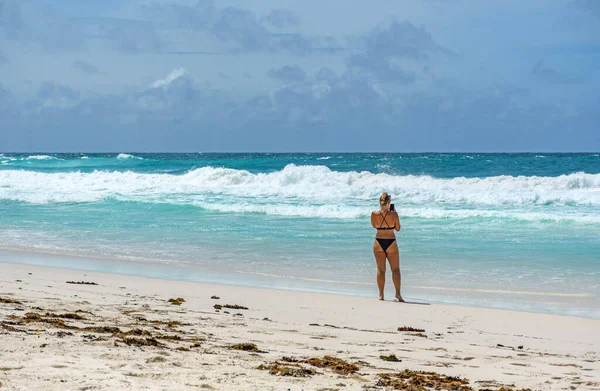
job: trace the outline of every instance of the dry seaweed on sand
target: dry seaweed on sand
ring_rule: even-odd
[[[122,332],[118,327],[106,326],[92,326],[90,327],[85,327],[80,330],[95,333],[119,334],[123,333]]]
[[[431,389],[447,391],[474,391],[469,385],[469,380],[439,374],[434,372],[413,371],[408,369],[395,374],[379,374],[379,379],[376,386],[385,387],[390,387],[397,390],[416,391]]]
[[[86,318],[74,313],[57,314],[53,313],[46,312],[45,316],[47,317],[58,318],[76,320],[87,320]]]
[[[155,337],[158,339],[174,341],[182,341],[182,339],[180,336],[176,335],[169,335],[159,334]]]
[[[147,322],[152,324],[156,326],[160,326],[162,325],[167,327],[168,328],[176,328],[180,326],[182,326],[191,325],[188,323],[182,323],[178,321],[168,320],[169,321],[151,320],[146,320]]]
[[[151,337],[152,335],[149,331],[140,329],[133,329],[125,332],[121,332],[119,335],[120,337],[135,336],[140,336]]]
[[[240,343],[231,346],[231,349],[238,350],[253,352],[260,353],[264,353],[266,352],[260,350],[255,343]]]
[[[424,333],[425,331],[424,329],[414,328],[412,327],[404,326],[402,327],[398,327],[398,329],[397,330],[401,332],[413,332]]]
[[[98,285],[98,284],[94,282],[78,281],[68,281],[65,283],[70,284],[87,285]]]
[[[65,323],[64,320],[58,319],[58,317],[64,317],[67,319],[79,319],[78,315],[72,314],[64,314],[66,316],[49,313],[42,315],[38,313],[32,312],[28,312],[22,317],[11,315],[10,318],[15,321],[14,325],[20,325],[32,323],[44,323],[60,329],[67,329],[78,330],[79,328],[74,326],[70,326]],[[75,315],[71,318],[70,315]]]
[[[212,307],[214,307],[214,309],[218,310],[222,309],[223,306],[218,304],[216,304]]]
[[[13,318],[21,323],[44,323],[49,324],[57,328],[68,329],[76,329],[76,327],[66,325],[64,321],[54,318],[49,319],[43,318],[40,314],[32,312],[27,312],[23,318],[13,317]]]
[[[236,304],[237,305],[234,305],[226,304],[221,307],[231,309],[245,310],[248,310],[248,307],[241,306]]]
[[[184,299],[180,297],[173,299],[174,298],[169,299],[168,302],[174,305],[180,305],[185,302],[185,299]]]
[[[32,312],[27,312],[23,318],[25,320],[33,321],[34,320],[41,320],[42,318],[42,316],[40,314]]]
[[[153,357],[146,360],[146,363],[162,363],[167,361],[167,359],[163,357],[159,356],[155,356],[157,357]]]
[[[306,362],[309,364],[321,368],[326,368],[330,369],[334,372],[340,374],[346,375],[355,373],[359,370],[359,366],[355,364],[348,363],[347,361],[334,357],[330,356],[325,356],[322,358],[311,358]]]
[[[0,297],[0,303],[9,304],[24,304],[21,302],[13,299],[2,297]]]
[[[391,354],[386,356],[384,355],[380,355],[380,359],[385,360],[383,361],[396,362],[400,362],[403,360],[398,359],[395,354]]]
[[[298,377],[308,377],[318,373],[312,369],[303,367],[297,364],[284,364],[277,362],[270,365],[265,365],[261,364],[257,369],[262,370],[268,370],[270,374],[275,375],[281,376]]]
[[[121,339],[120,340],[129,346],[133,345],[136,346],[163,346],[163,344],[155,339],[153,338],[145,338],[125,337],[121,337]]]
[[[15,332],[22,332],[26,333],[28,331],[20,329],[19,329],[10,325],[6,323],[2,322],[0,325],[2,328],[8,331]]]
[[[221,298],[215,295],[214,295],[210,297],[212,298],[210,299],[214,299],[217,300]]]

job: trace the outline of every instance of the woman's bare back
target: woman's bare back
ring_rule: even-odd
[[[395,211],[381,212],[383,211],[373,211],[371,217],[371,221],[373,228],[389,228],[387,229],[378,229],[376,237],[381,238],[395,238],[394,231],[400,231],[400,225],[398,213]]]

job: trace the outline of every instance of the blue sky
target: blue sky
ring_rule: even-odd
[[[374,0],[370,2],[266,0],[179,0],[81,1],[69,0],[0,0],[0,151],[358,151],[599,151],[600,143],[600,1],[592,0],[414,0]]]

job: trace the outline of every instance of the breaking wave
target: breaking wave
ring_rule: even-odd
[[[134,159],[143,160],[143,158],[136,156],[124,153],[119,153],[116,158],[119,159]]]
[[[483,178],[464,178],[441,179],[428,176],[377,174],[366,172],[336,172],[324,166],[297,166],[289,163],[283,170],[269,173],[252,173],[248,171],[208,166],[194,169],[182,175],[109,171],[48,173],[18,170],[0,171],[0,199],[38,204],[72,202],[98,202],[108,199],[123,201],[151,202],[196,205],[210,210],[267,213],[298,216],[355,218],[365,216],[368,211],[376,206],[376,200],[383,190],[389,192],[405,216],[433,218],[457,218],[477,216],[495,216],[507,217],[519,215],[524,218],[557,220],[556,210],[564,211],[568,215],[558,217],[577,220],[593,218],[578,215],[578,207],[597,209],[600,204],[600,174],[577,173],[552,177],[524,176],[499,176]]]

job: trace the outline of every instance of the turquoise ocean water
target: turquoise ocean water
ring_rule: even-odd
[[[173,279],[337,293],[376,297],[375,266],[372,251],[374,232],[368,219],[382,190],[391,193],[403,223],[399,238],[404,296],[411,301],[462,304],[600,318],[600,154],[154,154],[22,154],[0,153],[0,261],[36,264]],[[388,297],[392,296],[391,277],[388,273]]]

